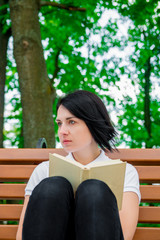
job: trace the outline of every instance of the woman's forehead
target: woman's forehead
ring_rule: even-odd
[[[76,116],[75,116],[66,108],[62,105],[60,105],[59,109],[58,107],[57,116],[57,120],[60,120],[62,118],[68,119],[72,118],[76,118]]]

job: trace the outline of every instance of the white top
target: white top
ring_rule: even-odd
[[[25,195],[31,195],[34,188],[45,178],[49,177],[49,161],[45,161],[41,163],[34,169],[34,170],[31,176],[25,189]],[[124,187],[124,192],[128,192],[128,191],[136,193],[138,195],[139,201],[140,203],[141,196],[139,188],[139,177],[135,167],[130,164],[127,163],[126,165],[126,169]],[[105,155],[104,151],[101,151],[101,154],[93,161],[91,162],[97,162],[107,160],[112,160]],[[76,161],[75,160],[72,155],[72,153],[69,153],[66,157],[74,161]],[[91,165],[90,164],[90,163],[86,165],[87,166]]]

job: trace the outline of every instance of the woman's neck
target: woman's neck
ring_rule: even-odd
[[[82,151],[72,153],[73,156],[76,161],[82,163],[80,164],[86,165],[93,161],[99,156],[101,152],[100,147],[99,149],[97,145],[97,148],[95,148],[92,150]]]

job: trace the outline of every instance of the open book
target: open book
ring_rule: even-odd
[[[124,182],[126,163],[121,161],[122,160],[108,160],[97,162],[96,161],[89,164],[89,166],[82,165],[81,163],[74,161],[60,155],[56,154],[51,154],[50,152],[49,157],[49,176],[62,176],[69,180],[69,181],[72,185],[74,192],[75,192],[80,183],[88,179],[97,179],[102,181],[106,183],[110,188],[116,197],[119,210],[121,209],[122,203],[123,192]]]

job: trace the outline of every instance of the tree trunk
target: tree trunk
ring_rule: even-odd
[[[152,146],[151,141],[150,141],[152,137],[151,132],[151,123],[150,106],[150,83],[151,67],[150,59],[149,57],[146,63],[145,76],[145,86],[144,91],[145,91],[144,108],[144,113],[145,127],[148,133],[148,141],[146,143],[146,148],[151,148]]]
[[[43,137],[47,139],[48,147],[54,147],[55,143],[53,120],[53,111],[52,109],[55,92],[49,80],[47,73],[43,52],[41,41],[40,26],[38,18],[39,0],[10,0],[10,10],[12,25],[12,32],[14,40],[14,56],[16,61],[19,78],[20,88],[22,101],[23,117],[23,125],[24,147],[27,148],[29,147],[34,148],[39,138]]]
[[[7,51],[8,41],[11,34],[11,31],[9,30],[5,33],[1,32],[3,31],[3,25],[2,20],[1,18],[0,27],[0,148],[4,147],[3,146],[3,133],[4,115],[4,92],[6,76],[6,72],[7,58]],[[2,16],[6,14],[6,10],[4,9],[0,11],[0,15]],[[2,0],[0,0],[0,6],[2,6],[7,3],[5,2],[7,1]]]

